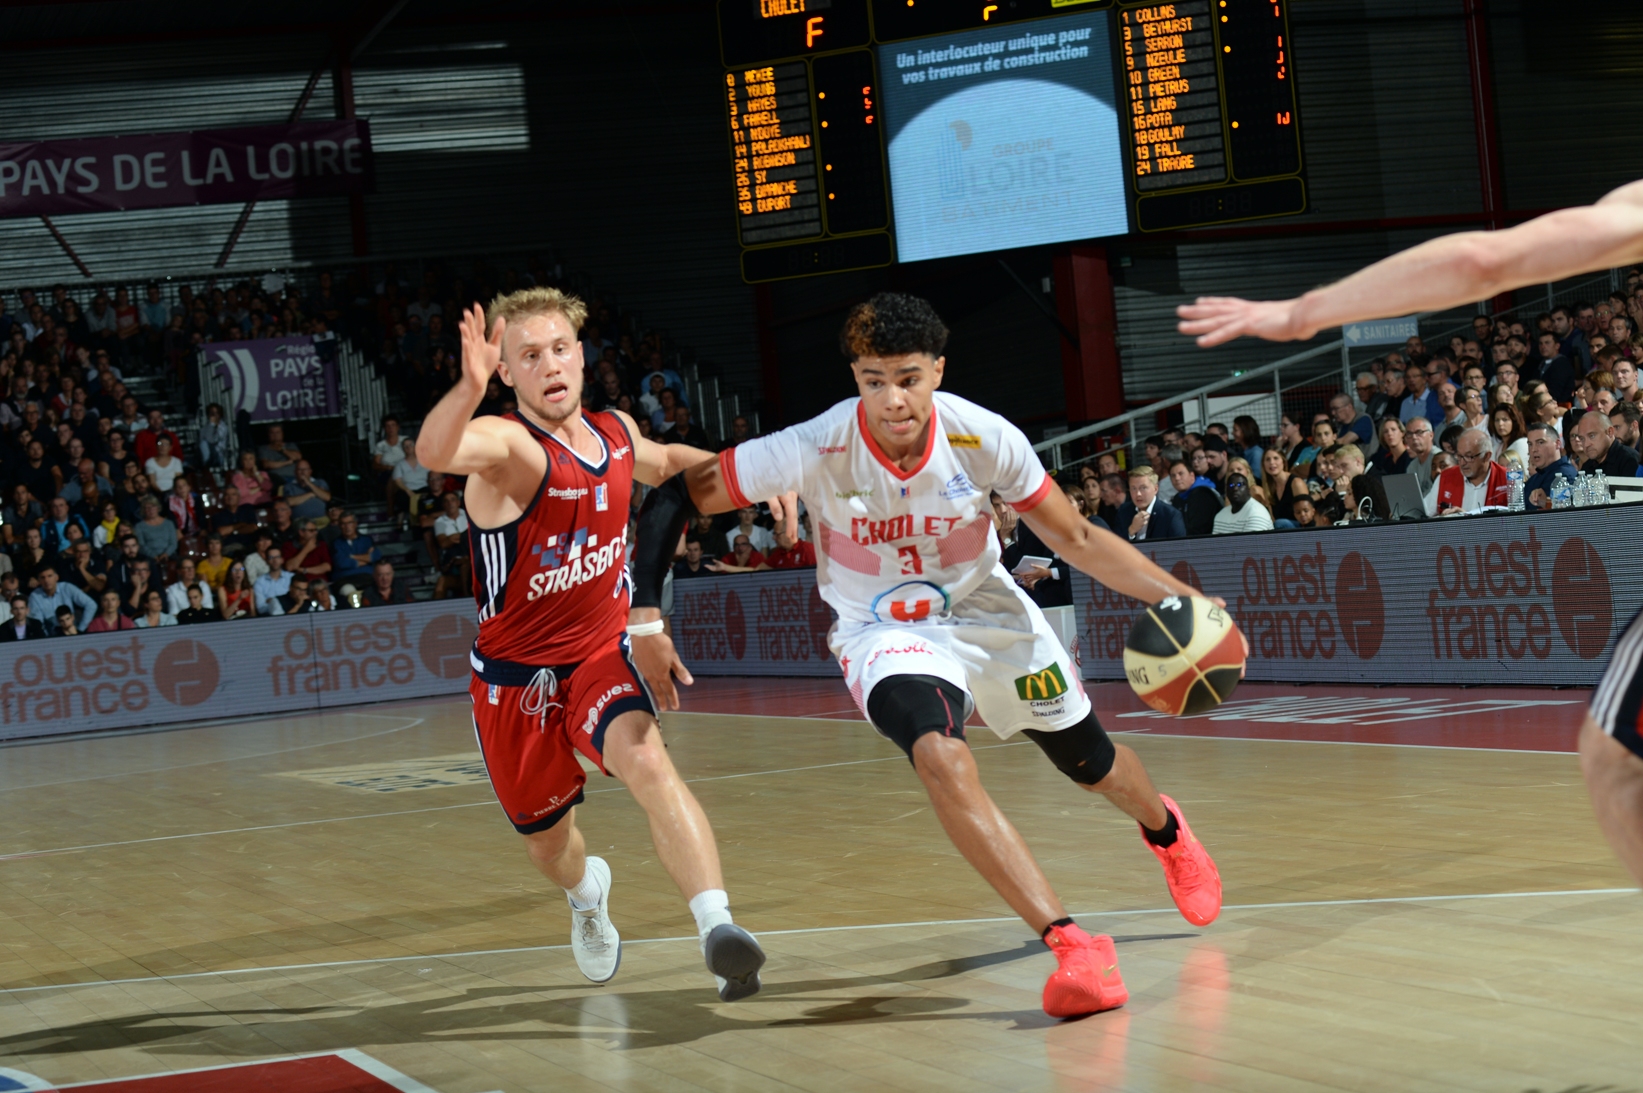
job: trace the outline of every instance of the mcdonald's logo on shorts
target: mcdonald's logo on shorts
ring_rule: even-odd
[[[1066,693],[1068,688],[1065,678],[1058,664],[1053,663],[1048,667],[1018,678],[1014,682],[1016,691],[1021,701],[1038,701],[1054,699]]]

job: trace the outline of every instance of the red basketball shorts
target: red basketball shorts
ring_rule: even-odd
[[[586,774],[575,753],[580,752],[607,774],[603,754],[606,731],[615,718],[634,709],[655,717],[656,705],[632,660],[626,635],[622,633],[596,655],[575,665],[537,668],[472,655],[475,672],[470,687],[476,734],[494,792],[517,831],[527,834],[549,829],[582,799]]]

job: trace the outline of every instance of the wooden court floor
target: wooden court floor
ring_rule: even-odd
[[[1234,724],[1112,717],[1219,861],[1228,905],[1217,923],[1195,929],[1173,911],[1160,872],[1130,822],[1061,778],[1033,748],[972,731],[984,777],[1086,929],[1114,935],[1132,1000],[1122,1011],[1056,1024],[1038,1006],[1052,958],[948,846],[905,759],[858,721],[795,714],[800,685],[746,684],[736,705],[769,715],[688,713],[666,719],[670,751],[716,824],[737,920],[759,933],[770,956],[763,993],[748,1003],[721,1005],[700,962],[688,913],[654,858],[640,811],[615,783],[597,779],[580,816],[591,847],[614,867],[612,913],[627,943],[619,976],[603,988],[583,982],[570,959],[565,901],[534,873],[488,793],[463,698],[0,749],[0,1064],[59,1085],[356,1048],[441,1093],[607,1090],[1543,1090],[1643,1089],[1643,903],[1602,845],[1568,752],[1265,739]],[[1579,716],[1571,703],[1474,714],[1497,728]],[[1430,717],[1434,742],[1471,715],[1464,709]],[[1123,689],[1103,691],[1109,710],[1129,701]]]

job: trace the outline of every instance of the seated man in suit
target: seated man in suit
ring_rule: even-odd
[[[1111,530],[1133,542],[1149,540],[1181,538],[1186,537],[1186,524],[1181,512],[1158,499],[1158,477],[1153,467],[1142,465],[1129,470],[1129,486],[1130,498],[1118,507],[1117,526]]]
[[[47,636],[43,625],[40,621],[29,617],[28,598],[20,594],[12,596],[11,604],[12,622],[0,625],[0,642],[40,639]]]

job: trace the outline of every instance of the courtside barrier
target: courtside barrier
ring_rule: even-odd
[[[0,739],[303,711],[467,691],[470,674],[468,651],[477,632],[472,600],[460,598],[438,602],[85,635],[0,644]]]
[[[1247,678],[1270,681],[1404,684],[1593,686],[1619,629],[1643,606],[1643,571],[1635,544],[1643,540],[1643,505],[1541,513],[1499,514],[1405,524],[1252,534],[1140,544],[1143,553],[1181,579],[1226,601],[1252,646]],[[815,590],[813,570],[676,581],[673,626],[676,645],[691,672],[706,675],[837,675],[825,642],[832,615]],[[1091,680],[1122,678],[1123,641],[1140,604],[1075,574],[1082,676]]]

